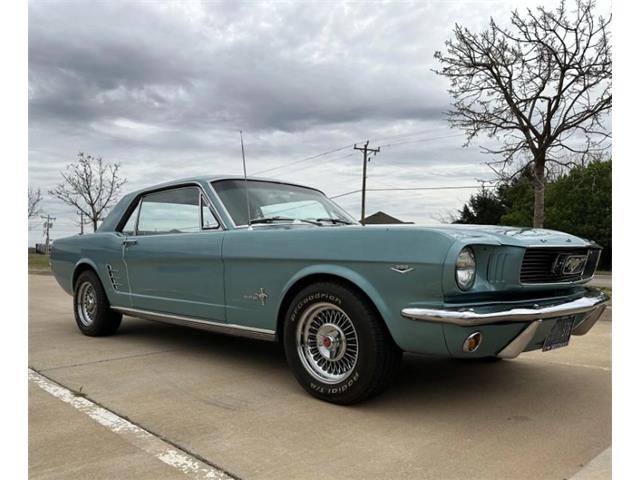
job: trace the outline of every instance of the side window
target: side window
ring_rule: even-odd
[[[200,231],[201,216],[200,205],[200,193],[198,187],[183,187],[154,193],[144,196],[141,203],[137,235],[148,235],[172,233],[188,233]]]
[[[210,208],[206,199],[201,194],[201,211],[202,229],[215,229],[219,228],[219,224],[217,220],[213,214]]]
[[[130,215],[125,225],[122,229],[122,233],[129,236],[135,234],[135,229],[138,213],[140,206],[140,202],[136,207]]]

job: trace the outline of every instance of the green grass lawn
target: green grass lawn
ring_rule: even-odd
[[[50,270],[49,263],[49,256],[41,254],[28,254],[28,264],[29,270],[48,271]]]

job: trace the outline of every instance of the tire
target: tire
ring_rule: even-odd
[[[82,333],[88,336],[105,336],[114,334],[118,329],[121,323],[122,315],[112,310],[105,292],[99,279],[95,272],[87,270],[81,273],[76,281],[74,288],[73,302],[75,319],[78,327]]]
[[[344,405],[357,403],[381,393],[394,379],[400,365],[402,353],[393,340],[378,313],[368,300],[347,286],[338,283],[322,282],[305,287],[292,301],[285,318],[283,329],[283,340],[286,357],[289,365],[299,383],[313,396],[328,402]]]

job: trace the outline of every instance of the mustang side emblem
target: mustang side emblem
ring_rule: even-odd
[[[587,260],[587,255],[572,255],[560,254],[556,259],[552,267],[552,272],[556,274],[572,275],[581,274],[585,267]]]
[[[402,274],[410,272],[414,270],[414,268],[409,266],[410,265],[396,265],[390,268],[390,269],[395,272]]]
[[[264,288],[260,288],[260,291],[256,293],[249,295],[244,295],[245,300],[255,300],[260,301],[261,305],[264,307],[268,298],[268,294]]]

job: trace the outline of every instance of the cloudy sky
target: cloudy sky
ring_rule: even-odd
[[[369,163],[368,187],[372,189],[478,185],[477,179],[493,178],[477,143],[463,149],[463,135],[449,128],[442,118],[450,103],[445,80],[435,76],[433,54],[449,38],[455,21],[477,31],[488,24],[490,16],[503,23],[512,9],[541,4],[556,6],[556,1],[476,1],[370,2],[206,2],[102,1],[60,2],[39,0],[29,2],[29,185],[46,191],[60,180],[60,172],[81,150],[121,164],[128,190],[196,174],[238,174],[242,173],[238,129],[244,132],[249,173],[312,185],[332,196],[360,189],[362,157],[352,146],[369,138],[375,146],[382,145],[381,153]],[[473,190],[368,192],[366,212],[384,211],[405,220],[431,224],[458,210]],[[77,217],[69,208],[45,195],[42,210],[57,217],[53,238],[78,232]],[[359,217],[359,194],[341,196],[337,201],[355,216]],[[43,238],[39,221],[31,221],[30,244]]]

